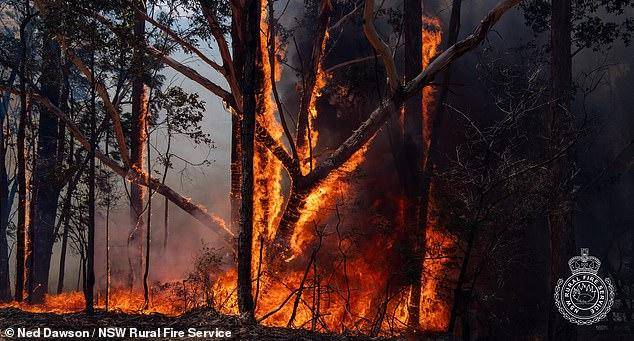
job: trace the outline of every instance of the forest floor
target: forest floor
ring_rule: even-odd
[[[16,338],[19,328],[24,330],[45,332],[45,328],[55,331],[85,331],[91,335],[88,339],[98,339],[99,328],[115,327],[126,328],[126,337],[112,337],[120,340],[137,339],[140,334],[136,337],[130,337],[132,327],[139,331],[151,331],[155,332],[160,328],[172,328],[176,331],[183,331],[186,337],[191,327],[199,332],[220,330],[231,332],[231,337],[223,339],[242,340],[384,340],[379,338],[318,333],[300,329],[268,327],[257,325],[244,324],[235,316],[224,315],[208,310],[194,310],[180,316],[172,317],[159,314],[127,314],[114,312],[96,311],[92,316],[85,313],[72,313],[62,314],[26,312],[16,308],[2,308],[0,312],[0,340],[10,339],[7,334],[9,328]],[[144,339],[157,340],[170,340],[183,339],[183,337],[153,337],[149,334]],[[209,333],[205,338],[201,333],[199,340],[220,339],[224,338],[209,337]],[[32,336],[25,339],[37,339]],[[70,339],[66,337],[58,339]]]

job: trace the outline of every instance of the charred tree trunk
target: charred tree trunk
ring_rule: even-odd
[[[425,226],[419,226],[421,194],[419,190],[424,159],[423,157],[424,149],[422,95],[420,91],[404,103],[404,119],[403,136],[398,168],[402,170],[401,181],[403,188],[403,192],[408,204],[405,211],[405,230],[409,238],[407,261],[405,268],[407,279],[410,284],[410,294],[408,306],[408,327],[413,330],[420,330],[420,305],[422,278],[422,268],[425,251],[424,245],[425,237]],[[403,31],[404,43],[404,59],[403,72],[406,79],[412,79],[422,71],[422,0],[405,0],[404,5]]]
[[[4,124],[4,114],[0,119],[0,204],[1,202],[0,209],[0,302],[5,302],[11,300],[11,295],[9,275],[9,261],[7,236],[6,231],[7,233],[9,210],[9,186],[5,162]]]
[[[242,133],[241,122],[235,115],[231,115],[231,119],[232,135],[231,133],[230,178],[231,183],[230,192],[230,210],[232,231],[239,231],[241,198],[242,158],[241,137]],[[233,63],[235,70],[243,70],[245,53],[243,44],[244,34],[244,28],[242,24],[244,20],[243,14],[241,8],[233,7],[233,11],[231,27]],[[243,77],[241,72],[236,72],[237,81],[242,85]]]
[[[239,226],[240,218],[240,212],[241,198],[240,194],[242,171],[241,156],[242,158],[241,141],[241,122],[233,115],[231,121],[232,129],[231,157],[230,176],[231,185],[230,190],[230,210],[232,231],[237,231]]]
[[[261,0],[247,1],[243,9],[244,17],[244,45],[245,49],[244,62],[242,70],[243,78],[241,82],[241,86],[243,97],[243,115],[241,125],[242,169],[240,227],[238,241],[238,304],[240,313],[245,320],[254,321],[254,302],[253,298],[251,272],[253,233],[253,203],[254,182],[253,165],[256,115],[257,109],[257,99],[262,89],[262,82],[263,78],[259,28],[261,11]]]
[[[29,272],[29,288],[33,290],[29,296],[29,303],[42,303],[45,295],[48,291],[48,280],[54,236],[55,224],[58,201],[61,188],[58,183],[57,177],[58,161],[58,139],[59,121],[55,116],[47,112],[47,108],[41,107],[39,118],[37,151],[35,156],[36,160],[33,176],[32,211],[33,215],[31,225],[33,237],[31,255],[31,263],[32,267]],[[59,46],[48,32],[45,32],[43,39],[41,89],[42,93],[54,105],[59,106],[62,85],[61,62],[61,51]]]
[[[66,212],[66,214],[64,217],[62,238],[61,245],[59,267],[59,274],[58,279],[57,294],[62,294],[64,286],[65,270],[66,258],[68,241],[70,226],[70,212]],[[69,208],[68,211],[70,211],[70,207],[72,198],[72,192],[69,188],[64,201],[64,209]]]
[[[148,92],[145,83],[145,76],[146,72],[144,60],[145,30],[145,18],[140,14],[135,12],[133,31],[134,40],[132,63],[131,67],[132,75],[132,123],[130,139],[131,166],[145,173],[145,154],[147,141],[148,107]],[[143,255],[142,250],[143,220],[142,216],[144,206],[146,191],[145,187],[132,183],[130,187],[130,219],[131,231],[128,237],[128,259],[130,267],[128,276],[129,286],[133,287],[135,278],[141,276],[142,272],[141,268]],[[143,12],[146,8],[144,0],[136,0],[135,5]]]
[[[90,160],[88,178],[88,229],[86,257],[87,257],[85,279],[84,292],[86,308],[86,312],[91,315],[94,311],[94,286],[95,282],[94,259],[95,254],[94,250],[95,236],[95,152],[97,139],[96,128],[96,106],[95,108],[96,95],[94,79],[91,83],[90,133],[91,147],[89,153]],[[94,75],[94,62],[95,56],[93,50],[91,58],[91,69]]]
[[[26,275],[26,264],[27,224],[26,220],[27,198],[26,163],[26,147],[25,143],[27,118],[29,107],[27,100],[26,88],[27,84],[27,43],[26,30],[30,17],[22,22],[20,28],[21,54],[19,74],[20,82],[20,113],[17,136],[17,164],[18,198],[18,222],[16,234],[16,263],[15,300],[21,302],[24,297],[24,287]],[[29,6],[27,2],[26,7],[27,13],[29,10]]]
[[[570,0],[551,0],[551,98],[549,111],[546,117],[545,128],[548,139],[546,149],[549,154],[555,153],[560,150],[573,123],[571,111],[572,85],[572,60],[571,47],[572,8]],[[558,278],[564,277],[567,267],[567,261],[574,253],[575,245],[574,232],[572,224],[572,203],[571,192],[573,183],[568,155],[553,162],[551,166],[551,174],[553,186],[550,191],[551,195],[548,202],[547,217],[550,239],[550,293],[554,292]],[[548,327],[548,335],[550,340],[569,340],[576,339],[576,333],[575,328],[564,320],[555,307],[551,298],[551,306]]]
[[[4,127],[5,118],[7,118],[7,127],[9,124],[7,117],[9,106],[10,95],[7,93],[2,95],[0,102],[0,302],[6,302],[11,300],[11,293],[9,273],[9,250],[7,238],[7,230],[9,223],[9,217],[14,195],[9,187],[8,177],[5,160],[6,155]],[[15,80],[16,76],[16,72],[12,70],[7,83],[12,84]]]
[[[145,260],[143,276],[144,309],[149,309],[149,287],[148,282],[150,267],[150,261],[151,229],[152,200],[152,191],[150,190],[148,195],[147,216],[145,252]],[[148,132],[147,157],[147,166],[148,172],[151,172],[150,154],[149,131]]]

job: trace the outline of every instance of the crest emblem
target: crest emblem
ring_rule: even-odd
[[[601,264],[600,260],[596,257],[589,255],[589,249],[581,248],[581,255],[572,257],[568,262],[572,275],[565,280],[559,279],[556,287],[554,296],[556,305],[559,311],[567,320],[578,325],[591,325],[605,318],[613,305],[615,295],[613,286],[609,278],[602,279],[597,274]]]

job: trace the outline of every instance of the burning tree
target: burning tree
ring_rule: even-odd
[[[315,26],[303,46],[291,37],[292,31],[281,23],[285,10],[271,1],[240,1],[150,2],[121,0],[99,6],[91,3],[35,1],[33,5],[41,17],[70,21],[66,28],[49,31],[43,46],[54,50],[52,64],[61,65],[62,55],[78,78],[89,84],[104,116],[104,131],[112,134],[117,151],[101,151],[100,146],[110,144],[99,139],[92,124],[90,137],[59,99],[19,77],[23,87],[2,86],[3,91],[23,96],[21,121],[26,119],[29,106],[36,102],[41,112],[40,126],[49,118],[73,137],[90,155],[129,183],[133,230],[130,234],[130,267],[135,278],[140,277],[142,261],[149,262],[150,215],[144,232],[142,213],[151,202],[151,193],[159,193],[216,233],[237,258],[237,270],[228,270],[217,282],[237,281],[235,299],[238,312],[248,321],[333,331],[355,330],[374,334],[387,330],[452,328],[458,313],[445,307],[431,312],[428,291],[434,280],[424,279],[429,240],[448,249],[436,215],[435,168],[438,163],[442,124],[452,64],[484,41],[492,27],[521,0],[505,0],[492,9],[466,38],[459,41],[460,1],[454,1],[448,34],[442,49],[439,20],[425,17],[419,1],[405,1],[405,11],[400,14],[404,26],[402,54],[398,28],[387,40],[382,30],[390,12],[370,0],[360,2],[308,1],[305,22]],[[149,129],[152,125],[151,93],[162,87],[144,73],[167,66],[220,98],[231,116],[231,210],[229,226],[219,222],[216,216],[171,188],[165,178],[170,161],[165,155],[163,180],[154,177],[149,166]],[[347,183],[361,167],[372,144],[388,121],[396,124],[393,155],[400,187],[391,218],[402,217],[399,233],[370,234],[350,228],[339,195],[349,196],[355,188]],[[342,138],[335,136],[336,129],[320,129],[320,101],[338,85],[336,79],[347,66],[374,62],[376,94],[363,93],[370,106]],[[84,50],[91,49],[85,37],[75,33],[76,18],[100,24],[98,33],[116,46],[131,47],[133,53],[121,56],[131,73],[119,78],[90,64]],[[350,21],[349,33],[361,36],[367,56],[331,65],[328,56]],[[399,265],[393,258],[380,265],[387,272],[390,266],[402,266],[407,274],[388,274],[406,278],[388,279],[361,258],[381,250],[398,255],[395,245],[405,251]],[[33,303],[43,300],[47,282],[38,278],[48,274],[48,261],[33,253],[34,278],[26,282],[34,287]],[[200,59],[204,72],[175,60],[170,44]],[[296,72],[295,92],[282,91],[282,73]],[[177,13],[188,13],[194,29],[190,32],[178,28]],[[199,45],[212,42],[222,62],[214,61]],[[121,102],[130,86],[131,118],[126,119]],[[460,269],[456,292],[463,290],[468,263]],[[25,233],[26,205],[22,203],[18,232]],[[466,235],[467,248],[473,248],[477,230],[474,226]],[[328,98],[338,100],[355,91],[344,87]],[[38,152],[46,155],[57,145],[38,143]],[[167,14],[155,15],[147,5],[163,5]],[[35,228],[29,241],[45,238],[45,234]],[[373,287],[365,276],[377,273],[378,286]],[[39,157],[34,169],[52,168]],[[35,187],[42,191],[44,180],[34,175]],[[145,256],[140,251],[143,231],[146,237]],[[293,44],[296,66],[287,58]],[[508,161],[502,160],[497,167],[508,172]],[[83,251],[89,261],[94,255],[90,247]],[[53,132],[37,131],[40,141]],[[442,80],[439,89],[431,89],[437,79]],[[480,220],[479,212],[466,225]],[[374,228],[386,227],[376,219]],[[206,76],[211,71],[222,80]],[[373,238],[365,246],[363,237]],[[151,29],[159,38],[146,34]],[[29,244],[18,240],[19,248]]]

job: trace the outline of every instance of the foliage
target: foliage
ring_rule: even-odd
[[[631,42],[631,36],[634,28],[633,19],[629,14],[634,7],[634,1],[630,0],[572,0],[572,14],[573,26],[572,30],[573,44],[579,49],[590,48],[594,51],[603,51],[611,47],[619,40],[629,46]],[[522,4],[526,24],[533,29],[536,34],[548,32],[550,28],[550,0],[530,0]]]

